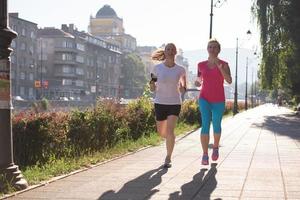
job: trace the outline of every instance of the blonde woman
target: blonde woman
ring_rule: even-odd
[[[157,126],[157,130],[160,136],[166,139],[166,144],[167,154],[165,158],[164,167],[168,168],[171,167],[171,158],[175,143],[175,137],[174,130],[181,108],[182,101],[181,97],[181,93],[184,93],[186,90],[186,74],[185,69],[181,66],[175,63],[175,57],[177,53],[176,46],[172,43],[168,43],[163,50],[159,50],[155,51],[152,55],[153,60],[161,61],[160,63],[154,66],[152,73],[152,78],[150,82],[150,87],[151,91],[155,92],[155,98],[154,102],[156,122]]]
[[[208,42],[207,49],[209,55],[207,60],[203,61],[198,64],[198,78],[195,83],[196,86],[201,86],[201,89],[199,97],[199,107],[201,114],[202,125],[201,132],[201,143],[203,151],[202,162],[203,165],[209,165],[209,160],[208,151],[209,139],[210,123],[212,122],[214,133],[214,140],[212,156],[212,160],[215,161],[219,158],[219,145],[221,134],[221,122],[222,118],[225,108],[225,104],[224,79],[227,83],[231,84],[232,80],[231,76],[230,69],[227,62],[219,59],[218,54],[220,53],[221,47],[220,43],[216,39],[212,39]]]

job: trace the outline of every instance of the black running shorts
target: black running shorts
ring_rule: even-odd
[[[181,109],[181,105],[169,105],[157,104],[155,103],[154,105],[155,109],[155,113],[156,119],[157,121],[161,121],[166,120],[168,116],[172,115],[179,116],[180,111]]]

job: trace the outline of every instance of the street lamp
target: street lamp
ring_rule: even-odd
[[[23,177],[17,165],[14,164],[13,159],[13,136],[12,132],[11,119],[11,112],[12,108],[11,93],[10,68],[11,66],[10,59],[10,55],[12,51],[10,45],[13,39],[18,35],[8,27],[7,12],[7,0],[1,0],[0,3],[0,42],[0,84],[0,131],[0,175],[3,175],[5,179],[4,181],[11,183],[16,189],[24,189],[28,187],[28,183]],[[0,181],[0,185],[4,185],[4,183]]]
[[[249,109],[248,108],[248,100],[247,102],[248,96],[247,97],[248,90],[247,92],[248,86],[248,81],[247,83],[248,79],[248,56],[246,59],[246,80],[245,95],[245,110]]]
[[[237,90],[238,84],[237,86],[238,78],[238,51],[239,46],[238,41],[238,37],[236,40],[236,61],[235,76],[235,81],[234,96],[233,112],[233,116],[234,115],[238,113],[238,94],[237,92],[238,88]],[[251,31],[249,29],[246,34],[249,35],[251,35]]]
[[[221,3],[221,1],[219,0],[214,4],[214,0],[211,0],[211,4],[210,9],[211,7],[210,18],[210,28],[209,39],[213,38],[212,37],[212,27],[213,13],[213,7],[217,7],[217,3]],[[224,0],[223,3],[226,1],[227,0]],[[218,7],[221,7],[222,3],[221,5]]]
[[[253,94],[254,96],[253,91],[253,67],[252,70],[252,79],[251,92],[251,107],[253,108],[254,107],[253,104]]]
[[[248,60],[248,56],[246,59],[246,80],[245,95],[245,110],[249,109],[248,108],[248,65],[251,64],[251,59],[249,64]],[[257,53],[255,50],[254,55],[254,59],[253,57],[252,62],[253,60],[258,58]],[[252,83],[253,85],[253,81],[252,79]],[[253,77],[253,74],[252,75]],[[252,93],[251,94],[252,96]]]

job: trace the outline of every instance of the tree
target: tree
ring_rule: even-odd
[[[145,66],[142,62],[140,57],[133,53],[129,53],[131,54],[123,54],[121,61],[122,63],[122,70],[121,85],[123,85],[122,91],[123,97],[128,98],[136,98],[142,95],[143,93],[146,82],[145,71]]]
[[[262,61],[260,71],[260,76],[261,84],[264,89],[280,89],[291,92],[290,93],[295,96],[300,96],[300,37],[299,39],[300,31],[300,0],[254,0],[252,10],[257,18],[260,29],[262,52]]]

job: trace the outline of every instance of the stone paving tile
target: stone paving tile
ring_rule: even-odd
[[[300,199],[300,191],[299,190],[297,191],[287,191],[287,198],[290,199]]]
[[[284,191],[265,190],[244,190],[242,194],[241,199],[248,198],[271,198],[275,199],[278,198],[283,199],[285,198]]]

